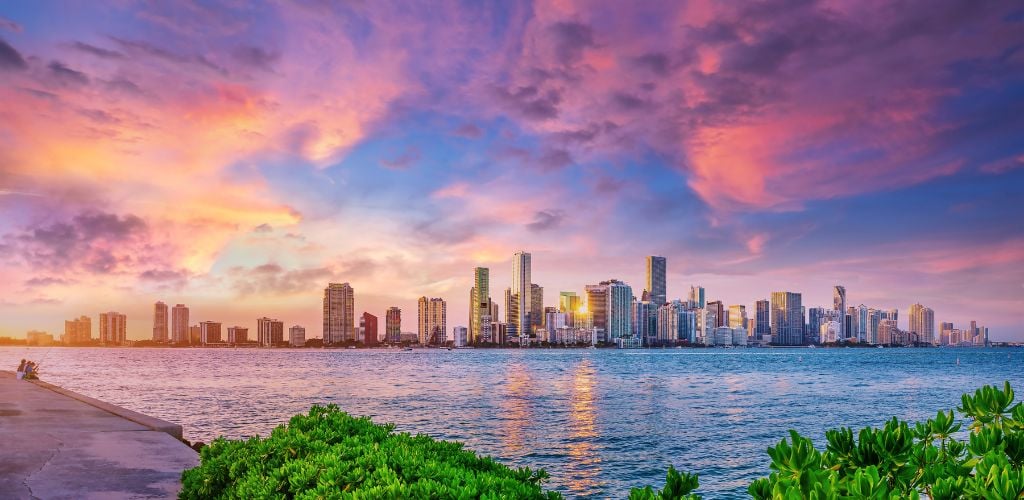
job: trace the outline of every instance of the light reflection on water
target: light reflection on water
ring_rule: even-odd
[[[661,485],[668,464],[701,474],[701,490],[710,498],[742,498],[749,481],[768,472],[765,449],[776,444],[793,427],[822,445],[824,430],[841,425],[878,425],[892,415],[910,419],[927,418],[937,410],[956,407],[962,392],[1005,380],[1024,389],[1021,350],[854,349],[746,350],[419,350],[412,352],[391,350],[83,349],[0,347],[0,366],[12,370],[23,356],[41,362],[45,380],[118,405],[184,425],[187,439],[207,441],[218,435],[236,438],[266,433],[316,403],[335,403],[350,413],[393,423],[401,430],[461,441],[470,449],[493,456],[513,466],[543,467],[552,475],[548,486],[574,497],[623,497],[630,486]]]

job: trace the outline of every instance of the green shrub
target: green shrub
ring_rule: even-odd
[[[957,421],[954,411],[939,411],[934,418],[911,425],[893,417],[881,429],[865,428],[855,435],[849,427],[826,432],[827,447],[823,452],[815,449],[809,439],[790,430],[790,438],[769,449],[771,475],[753,482],[747,490],[754,499],[829,499],[852,498],[888,499],[929,497],[936,500],[973,499],[1024,499],[1024,405],[1014,403],[1014,393],[1007,381],[1002,390],[989,386],[977,390],[973,396],[964,394],[959,411],[969,419],[967,439],[958,438],[962,424]]]
[[[195,499],[220,498],[293,498],[308,499],[345,497],[358,498],[512,498],[518,499],[561,498],[557,493],[542,491],[540,484],[547,476],[542,470],[512,469],[489,458],[483,458],[463,449],[463,444],[435,440],[427,436],[393,432],[393,425],[376,425],[367,418],[354,418],[333,405],[326,407],[314,406],[308,414],[293,417],[287,426],[279,426],[265,440],[257,437],[242,441],[218,439],[201,450],[201,466],[183,472],[180,498]]]

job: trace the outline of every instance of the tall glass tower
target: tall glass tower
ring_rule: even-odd
[[[650,295],[650,301],[658,307],[666,303],[666,258],[658,256],[648,256],[646,260],[646,289]]]

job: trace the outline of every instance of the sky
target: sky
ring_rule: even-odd
[[[532,252],[533,281],[545,288],[545,305],[557,305],[557,294],[614,277],[626,281],[641,295],[647,254],[668,257],[668,296],[685,297],[692,283],[705,286],[708,299],[751,306],[774,290],[802,291],[804,306],[831,306],[831,285],[846,285],[849,303],[902,311],[917,301],[935,310],[935,320],[988,325],[991,340],[1024,340],[1024,7],[1018,2],[960,0],[571,1],[144,2],[117,0],[41,2],[0,3],[0,336],[21,336],[31,328],[61,334],[64,319],[114,310],[128,314],[128,338],[150,338],[154,301],[188,304],[193,322],[208,320],[253,327],[261,315],[306,326],[308,337],[320,336],[322,292],[328,281],[352,283],[357,309],[383,318],[387,306],[403,308],[403,330],[415,330],[415,300],[422,295],[448,299],[448,326],[466,325],[473,267],[490,267],[492,296],[499,303],[511,281],[512,253]]]

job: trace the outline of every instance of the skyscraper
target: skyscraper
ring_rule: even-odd
[[[470,299],[470,318],[467,342],[471,344],[478,342],[483,326],[482,317],[490,315],[489,268],[478,267],[474,269],[474,285],[471,290]]]
[[[632,307],[633,297],[632,288],[619,280],[610,280],[606,282],[608,286],[607,313],[607,340],[612,341],[632,334],[632,320],[633,312]]]
[[[691,287],[689,297],[690,307],[700,309],[705,307],[705,290],[703,286],[695,285]]]
[[[600,284],[596,285],[586,285],[584,291],[586,298],[586,312],[589,316],[593,328],[600,330],[599,340],[607,339],[608,323],[607,311],[608,307],[608,286],[606,281]]]
[[[799,345],[803,342],[802,335],[804,325],[800,293],[786,292],[772,292],[771,299],[771,321],[772,343],[779,345]]]
[[[646,289],[650,295],[649,300],[658,307],[666,303],[666,272],[667,262],[665,257],[655,256],[648,256],[646,259]]]
[[[814,342],[824,342],[821,338],[820,332],[821,330],[821,325],[826,322],[825,317],[825,310],[821,307],[813,307],[807,310],[808,316],[808,322],[806,332],[808,337],[811,337],[807,340]]]
[[[284,342],[284,331],[283,322],[275,319],[263,317],[257,319],[257,337],[258,343],[262,346],[275,346]]]
[[[385,337],[387,342],[392,343],[396,343],[400,342],[401,330],[401,309],[393,306],[388,308],[386,314]]]
[[[657,313],[658,307],[649,301],[633,301],[632,333],[637,337],[642,338],[645,345],[649,345],[649,341],[657,338]]]
[[[515,301],[516,310],[512,316],[510,310],[509,323],[515,326],[516,331],[521,338],[527,337],[530,332],[530,324],[527,320],[533,304],[531,282],[531,254],[521,251],[515,253],[513,257],[512,282],[511,293]],[[507,310],[510,305],[506,305]]]
[[[115,312],[108,312],[99,314],[99,337],[101,345],[122,345],[125,343],[126,331],[126,315]]]
[[[378,318],[368,312],[364,312],[360,320],[360,324],[363,329],[364,335],[364,345],[369,346],[374,346],[378,344],[379,335],[378,324]]]
[[[544,310],[543,301],[543,287],[536,284],[530,284],[531,287],[530,318],[531,333],[542,326]]]
[[[771,335],[770,310],[770,301],[766,300],[758,300],[756,303],[756,328],[754,332],[754,336],[756,340],[762,340],[767,335]]]
[[[715,320],[714,327],[718,327],[725,326],[727,322],[723,302],[715,300],[717,301],[706,302],[706,308],[710,311],[709,314],[714,314]]]
[[[189,319],[189,308],[182,304],[177,304],[172,308],[171,319],[171,341],[176,344],[186,344],[190,343]]]
[[[742,328],[746,329],[747,325],[747,313],[744,305],[731,305],[729,308],[729,322],[727,326],[734,328]]]
[[[338,344],[348,341],[355,341],[354,289],[347,283],[330,283],[324,291],[323,304],[323,344]]]
[[[923,306],[917,302],[909,307],[909,331],[915,333],[919,336],[919,341],[930,344],[935,344],[934,323],[934,311],[930,308]]]
[[[152,341],[162,343],[168,341],[168,308],[166,304],[161,301],[157,301],[154,306],[154,323]]]
[[[424,296],[419,298],[418,303],[418,335],[420,343],[424,345],[439,345],[445,343],[447,335],[446,318],[446,302],[440,298],[428,298]]]
[[[513,292],[511,288],[506,288],[504,295],[504,304],[506,313],[505,318],[505,322],[508,326],[509,335],[519,335],[518,326],[514,323],[517,321],[519,308],[519,295]]]
[[[847,311],[846,298],[846,290],[844,286],[840,285],[835,285],[833,288],[833,301],[834,305],[833,309],[843,314]]]

